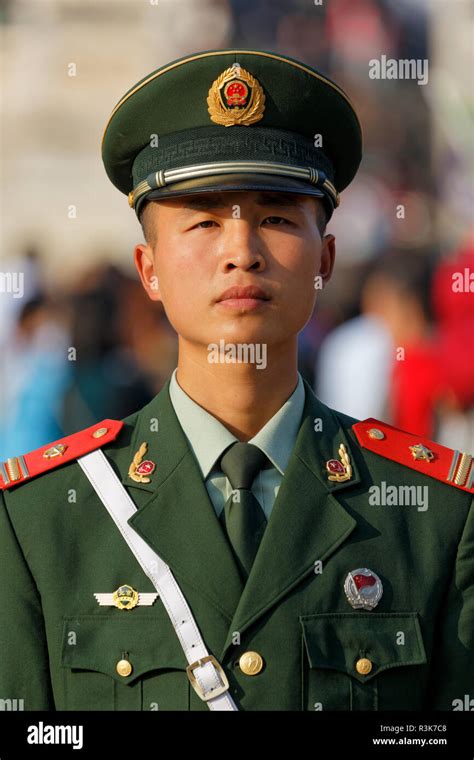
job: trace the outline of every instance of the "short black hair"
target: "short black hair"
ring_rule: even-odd
[[[326,229],[330,216],[324,199],[316,198],[316,220],[317,224],[321,237],[323,237],[326,231]]]
[[[138,217],[146,243],[154,246],[155,240],[155,233],[154,226],[151,222],[149,215],[144,213],[146,208],[151,205],[154,201],[145,201],[140,209]],[[322,238],[325,233],[329,217],[326,205],[324,201],[316,197],[316,222],[321,236]]]
[[[147,208],[154,202],[152,201],[145,201],[142,206],[139,212],[138,217],[142,230],[146,243],[152,245],[154,244],[155,235],[154,234],[154,226],[151,222],[149,215],[144,213]]]

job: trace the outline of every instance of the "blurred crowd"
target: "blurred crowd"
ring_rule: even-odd
[[[336,237],[337,255],[334,277],[318,298],[316,311],[300,337],[300,370],[324,403],[357,418],[376,417],[459,450],[470,451],[474,446],[474,355],[472,344],[474,321],[474,236],[471,228],[473,199],[466,168],[473,165],[472,147],[467,147],[463,97],[447,100],[445,86],[423,87],[412,81],[373,81],[367,75],[367,51],[374,57],[429,59],[434,81],[445,82],[436,72],[438,52],[434,47],[429,3],[419,0],[332,0],[315,10],[309,0],[208,0],[230,15],[228,38],[216,44],[268,50],[293,56],[329,74],[351,95],[364,128],[364,161],[353,185],[343,193],[341,205],[327,228]],[[107,417],[123,418],[143,405],[158,392],[177,364],[177,340],[159,304],[149,302],[135,275],[118,264],[99,260],[96,266],[86,268],[76,283],[62,287],[43,274],[43,252],[32,246],[16,262],[3,264],[27,272],[28,291],[23,299],[10,298],[2,313],[0,340],[4,382],[1,400],[0,458],[17,455]],[[440,129],[440,114],[452,121],[453,129]]]
[[[418,254],[389,253],[381,256],[362,273],[358,314],[330,330],[319,344],[314,369],[317,394],[331,406],[359,419],[375,417],[416,434],[437,440],[447,446],[467,451],[474,448],[474,355],[472,338],[474,331],[474,239],[450,252],[450,256],[438,260]]]
[[[30,291],[27,297],[10,301],[12,307],[2,320],[3,328],[0,338],[5,381],[0,402],[0,458],[19,454],[107,418],[121,419],[143,406],[159,391],[177,364],[177,341],[160,305],[149,301],[137,279],[112,264],[101,263],[86,272],[72,287],[57,290],[44,280],[39,253],[33,248],[25,252],[25,262],[15,262],[27,270]]]

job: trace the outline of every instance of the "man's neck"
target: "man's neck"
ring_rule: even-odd
[[[216,418],[241,441],[249,441],[273,417],[295,390],[298,381],[297,370],[297,345],[295,340],[294,345],[279,348],[272,347],[271,360],[264,369],[258,369],[257,365],[249,363],[210,363],[208,359],[209,353],[191,349],[180,342],[180,350],[176,378],[181,388],[197,403]]]

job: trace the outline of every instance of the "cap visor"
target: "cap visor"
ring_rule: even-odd
[[[202,177],[175,183],[169,186],[151,191],[137,202],[139,207],[143,201],[157,200],[199,193],[229,191],[266,191],[292,193],[325,198],[324,192],[312,186],[307,182],[285,177],[279,177],[274,175],[256,174],[235,174]]]

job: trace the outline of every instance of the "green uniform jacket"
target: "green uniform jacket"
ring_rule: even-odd
[[[187,600],[209,651],[219,660],[228,676],[231,692],[239,710],[453,710],[474,694],[474,517],[471,494],[361,447],[351,427],[356,421],[321,404],[305,382],[306,400],[301,427],[250,577],[244,589],[227,540],[210,501],[197,464],[171,405],[167,386],[145,407],[125,420],[117,439],[102,448],[138,508],[129,522],[170,567]],[[0,514],[0,548],[2,584],[0,690],[3,709],[48,710],[209,710],[188,681],[185,656],[160,598],[151,606],[138,606],[128,611],[98,604],[93,593],[113,592],[124,583],[143,593],[155,591],[76,461],[72,461],[4,491]],[[383,582],[383,596],[374,610],[353,609],[344,595],[344,578],[355,568],[370,568]],[[371,486],[396,485],[428,486],[429,508],[373,504]],[[129,465],[144,440],[156,468],[149,483],[135,483],[128,475]],[[337,457],[341,442],[347,448],[353,471],[350,481],[330,482],[325,462]],[[249,650],[262,656],[264,666],[257,675],[246,675],[239,667],[239,657]],[[117,674],[116,663],[125,657],[134,668],[128,677]],[[356,662],[364,656],[373,666],[367,675],[357,673]]]

